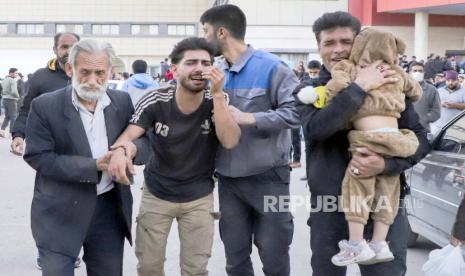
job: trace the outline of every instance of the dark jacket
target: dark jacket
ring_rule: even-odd
[[[77,257],[92,219],[97,199],[96,185],[99,181],[99,174],[87,138],[79,113],[72,104],[72,87],[68,86],[53,93],[48,93],[37,98],[32,103],[26,129],[27,141],[24,159],[36,172],[34,191],[31,209],[31,225],[32,233],[38,247],[70,256]],[[126,127],[134,111],[130,98],[126,93],[108,90],[107,93],[111,100],[111,104],[104,109],[104,114],[109,146],[113,144]],[[114,183],[120,210],[124,217],[126,237],[131,243],[132,196],[129,186]],[[138,140],[138,148],[149,146]],[[137,152],[146,152],[142,149]]]
[[[25,134],[26,122],[32,100],[45,93],[54,91],[64,87],[70,83],[70,79],[62,69],[56,59],[53,59],[48,62],[47,66],[36,71],[28,81],[27,91],[24,91],[25,96],[17,118],[11,132],[13,138],[18,137],[25,138]]]
[[[456,215],[456,219],[452,230],[452,236],[462,241],[465,240],[465,197],[461,202],[460,207],[459,205],[458,211]]]
[[[421,85],[423,92],[422,97],[417,101],[413,103],[415,110],[419,116],[420,122],[424,128],[428,131],[430,131],[430,124],[436,121],[440,118],[441,112],[441,104],[439,96],[437,90],[434,86],[429,84],[424,80]]]
[[[304,86],[309,86],[316,87],[321,85],[321,82],[319,78],[309,78],[311,77],[307,74],[301,79],[301,83],[304,84],[306,85]]]
[[[429,60],[425,63],[425,69],[424,67],[425,75],[425,79],[432,78],[438,73],[443,73],[444,71],[445,63],[441,59],[437,58]]]
[[[307,172],[308,181],[313,202],[318,195],[331,195],[336,196],[341,195],[341,186],[345,171],[351,157],[348,150],[349,144],[347,137],[349,131],[348,126],[351,119],[363,102],[366,93],[354,83],[353,83],[332,99],[330,104],[321,109],[317,109],[312,105],[305,105],[296,98],[297,110],[301,118],[303,130],[306,142],[310,145],[310,150],[307,154],[308,167]],[[415,132],[420,144],[416,154],[407,158],[385,158],[385,167],[384,174],[390,175],[401,174],[404,170],[409,168],[419,161],[429,152],[430,148],[426,135],[426,131],[419,122],[418,117],[411,104],[407,104],[398,121],[400,128],[408,128]],[[324,86],[330,79],[332,75],[323,67],[320,73],[320,81]],[[402,174],[401,181],[405,191],[406,187],[405,178]],[[302,84],[294,91],[295,95],[306,84]]]

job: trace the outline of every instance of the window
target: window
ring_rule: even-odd
[[[465,116],[462,117],[449,127],[448,127],[443,136],[441,140],[438,144],[436,149],[442,151],[465,154]]]
[[[118,35],[119,33],[119,25],[111,24],[113,25],[107,24],[96,24],[92,25],[92,34],[97,35]]]
[[[8,28],[7,26],[9,25],[5,24],[0,24],[0,35],[3,35],[8,33]]]
[[[56,27],[56,33],[63,32],[73,32],[80,35],[83,34],[83,25],[77,24],[79,25],[71,24],[57,24]]]
[[[24,35],[39,35],[44,34],[44,25],[42,24],[17,24],[17,34]]]
[[[173,35],[188,36],[195,35],[195,26],[193,25],[183,25],[177,24],[179,25],[168,25],[168,35]]]
[[[136,35],[158,35],[159,31],[158,29],[158,25],[151,25],[145,24],[147,25],[131,25],[131,34]]]

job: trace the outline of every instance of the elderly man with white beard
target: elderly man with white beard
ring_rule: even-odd
[[[118,183],[109,177],[107,169],[112,153],[109,149],[126,127],[134,111],[130,98],[128,94],[107,89],[107,84],[115,54],[111,44],[94,40],[85,40],[78,43],[72,48],[66,68],[66,72],[72,79],[73,84],[55,92],[45,94],[33,100],[26,127],[26,134],[28,138],[24,159],[36,172],[34,192],[31,209],[31,230],[41,256],[43,276],[53,275],[68,276],[74,275],[73,264],[82,246],[84,250],[83,260],[86,264],[87,275],[122,275],[124,238],[131,239],[132,194],[128,185]],[[135,144],[127,144],[133,154],[137,151]],[[134,142],[140,147],[145,145],[145,140],[141,139]],[[135,162],[140,164],[144,156],[137,156]]]

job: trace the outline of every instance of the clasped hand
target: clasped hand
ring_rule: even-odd
[[[107,170],[112,180],[121,184],[129,185],[132,184],[132,177],[135,173],[134,165],[133,164],[133,160],[136,154],[137,150],[136,146],[131,142],[118,142],[109,148],[112,150],[110,151],[111,155],[109,159]]]

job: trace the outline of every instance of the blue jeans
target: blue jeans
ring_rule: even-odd
[[[311,213],[308,222],[311,232],[310,246],[312,251],[311,264],[313,272],[313,276],[346,276],[346,267],[339,267],[332,264],[331,257],[339,252],[338,244],[339,240],[348,239],[348,225],[343,212],[326,212],[320,211]],[[387,239],[389,246],[395,257],[394,261],[369,265],[360,265],[361,276],[401,276],[405,275],[407,268],[406,264],[407,248],[407,218],[404,202],[400,201],[399,210],[394,222],[390,227]],[[373,230],[373,221],[370,219],[365,227],[364,238],[371,239]]]
[[[87,276],[104,276],[108,275],[121,276],[123,264],[124,236],[123,218],[119,211],[116,198],[116,192],[113,190],[98,196],[97,202],[94,214],[83,244],[84,252],[83,260],[86,264]],[[43,276],[74,276],[74,263],[77,256],[70,256],[39,247],[39,254],[41,261]]]
[[[270,212],[265,210],[265,196],[289,196],[289,166],[285,166],[272,169],[264,173],[247,177],[234,178],[219,176],[219,200],[221,216],[220,223],[220,235],[225,247],[226,261],[226,271],[229,276],[250,276],[254,274],[250,256],[252,249],[252,241],[256,246],[263,265],[263,273],[268,276],[286,276],[290,275],[289,247],[292,241],[293,233],[293,219],[289,210],[280,212]]]

